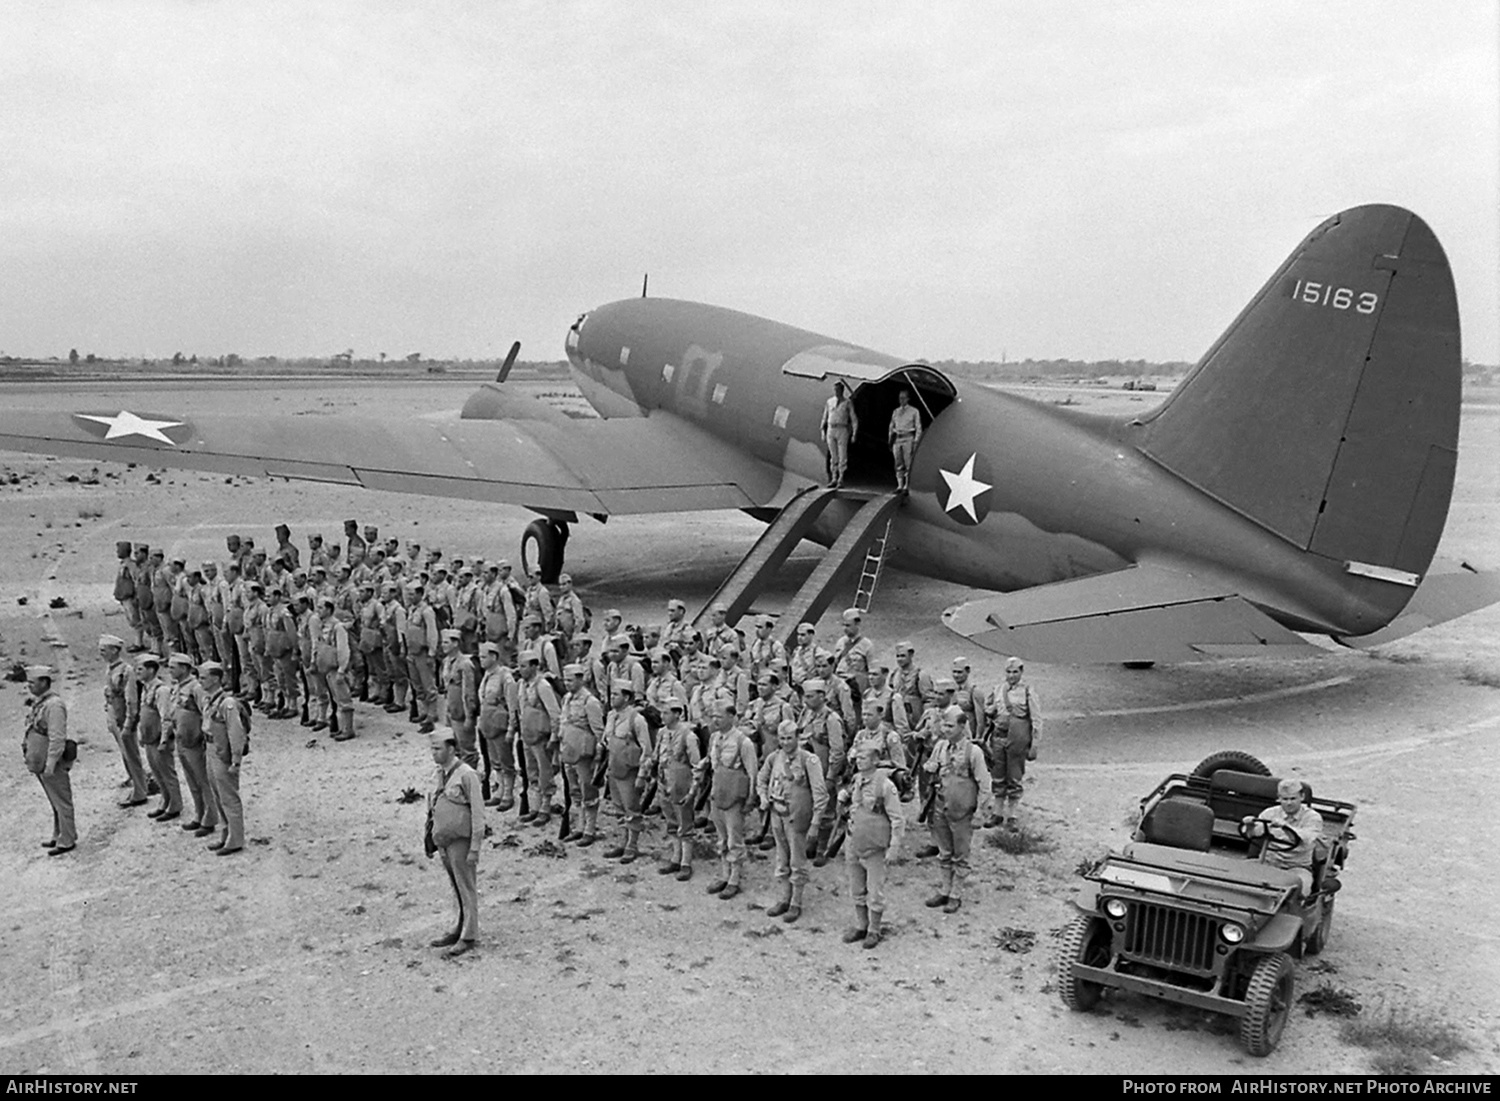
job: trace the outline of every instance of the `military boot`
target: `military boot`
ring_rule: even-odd
[[[792,894],[791,883],[788,881],[783,883],[781,899],[774,905],[766,910],[767,917],[777,917],[783,915],[790,909]]]
[[[873,949],[881,942],[882,936],[881,930],[882,922],[882,911],[870,910],[868,914],[869,920],[867,932],[863,940],[863,949]]]
[[[856,915],[856,925],[848,929],[843,933],[842,938],[843,943],[850,944],[863,941],[869,932],[869,913],[866,906],[861,905],[855,907]]]
[[[352,708],[342,708],[339,712],[340,718],[339,733],[334,736],[341,741],[351,740],[356,736]]]
[[[341,729],[338,721],[339,713],[337,708],[330,707],[328,711],[328,728],[331,735],[335,737],[339,735]]]
[[[626,830],[624,839],[619,843],[602,852],[603,857],[610,860],[619,859],[625,855],[630,835],[630,831]]]
[[[805,884],[797,883],[792,886],[791,903],[782,919],[786,923],[793,923],[800,918],[802,911],[803,895]]]
[[[693,873],[692,860],[693,854],[691,841],[679,842],[680,850],[679,869],[676,875],[677,881],[685,882],[691,880]]]
[[[638,845],[641,831],[627,830],[626,842],[624,850],[619,862],[623,865],[633,863],[638,857]]]
[[[728,885],[728,879],[729,871],[727,861],[721,860],[720,865],[720,869],[718,877],[710,882],[706,889],[709,894],[716,895],[725,890]]]
[[[953,884],[953,875],[951,870],[943,869],[941,885],[935,893],[926,900],[925,905],[929,908],[943,907],[948,903]]]
[[[737,863],[730,866],[728,881],[723,889],[719,894],[721,900],[729,900],[737,896],[742,892],[740,882],[742,871],[742,865]]]
[[[681,863],[679,858],[680,848],[676,838],[671,838],[664,861],[657,867],[657,875],[669,875],[678,872],[681,868]]]

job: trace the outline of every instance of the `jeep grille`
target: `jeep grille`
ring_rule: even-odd
[[[1175,969],[1209,974],[1213,972],[1218,921],[1204,914],[1134,901],[1130,905],[1126,918],[1124,951],[1127,956]]]

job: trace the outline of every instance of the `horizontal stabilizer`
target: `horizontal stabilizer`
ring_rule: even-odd
[[[1500,573],[1476,571],[1469,563],[1448,563],[1441,566],[1435,563],[1401,613],[1382,629],[1357,637],[1341,637],[1336,640],[1347,646],[1366,648],[1380,645],[1500,602]]]
[[[1081,664],[1145,661],[1179,663],[1231,657],[1299,656],[1317,653],[1317,649],[1238,595],[1218,589],[1183,572],[1158,565],[1139,565],[1119,571],[975,600],[944,612],[944,625],[989,650],[1048,663]]]

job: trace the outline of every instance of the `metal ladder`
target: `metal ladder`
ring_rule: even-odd
[[[863,613],[868,613],[883,567],[883,562],[894,517],[893,513],[886,521],[879,534],[873,537],[867,549],[865,560],[857,587],[853,605]]]

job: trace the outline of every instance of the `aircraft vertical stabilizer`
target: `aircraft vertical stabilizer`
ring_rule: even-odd
[[[1295,545],[1315,555],[1344,562],[1350,571],[1390,582],[1397,609],[1429,567],[1445,522],[1455,474],[1460,395],[1460,335],[1456,297],[1449,264],[1431,229],[1411,211],[1373,204],[1345,211],[1325,221],[1302,242],[1162,407],[1146,419],[1142,451],[1162,466]]]

